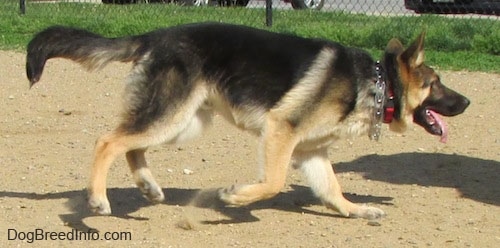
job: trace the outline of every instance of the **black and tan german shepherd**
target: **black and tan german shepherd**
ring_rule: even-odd
[[[403,132],[413,121],[444,141],[447,135],[445,125],[439,115],[452,116],[462,113],[470,103],[468,99],[443,85],[434,70],[424,64],[423,33],[406,50],[396,38],[390,41],[380,64],[373,60],[367,52],[326,40],[302,38],[292,35],[275,33],[243,26],[213,23],[204,23],[176,26],[139,35],[116,38],[107,38],[85,30],[58,26],[51,27],[37,34],[28,45],[26,71],[31,86],[40,80],[46,60],[57,57],[71,59],[90,69],[100,68],[113,61],[132,62],[133,68],[126,85],[124,114],[120,125],[111,133],[101,136],[97,142],[88,191],[90,208],[98,214],[111,214],[111,209],[106,194],[106,180],[108,169],[117,156],[125,154],[137,185],[147,198],[153,202],[162,202],[165,196],[146,163],[145,152],[148,147],[164,143],[177,143],[197,137],[210,123],[215,111],[239,128],[253,132],[261,138],[261,164],[263,173],[258,183],[232,186],[218,190],[219,199],[231,205],[244,205],[275,196],[284,187],[288,166],[293,165],[304,173],[314,192],[327,207],[349,217],[376,218],[383,216],[385,212],[375,207],[357,205],[344,198],[327,154],[328,145],[338,139],[365,134],[381,123],[380,112],[385,112],[385,119],[392,131]]]

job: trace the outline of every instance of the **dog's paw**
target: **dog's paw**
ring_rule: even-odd
[[[218,191],[218,195],[220,200],[229,205],[236,206],[240,206],[247,205],[241,201],[236,193],[237,192],[239,187],[235,185],[230,186],[232,187],[226,188],[220,188]]]
[[[384,211],[378,208],[377,208],[364,205],[358,208],[354,211],[349,214],[349,217],[356,218],[362,218],[370,220],[378,219],[383,217],[386,215]]]
[[[149,183],[145,182],[145,183],[138,184],[139,188],[143,194],[145,198],[146,198],[153,203],[160,203],[164,201],[164,194],[161,188],[155,183]]]
[[[236,205],[234,198],[235,187],[234,185],[228,188],[222,188],[218,189],[218,196],[220,200],[227,204],[232,205]]]
[[[88,201],[88,204],[91,211],[96,214],[103,215],[110,215],[111,213],[111,208],[109,202],[106,198],[98,197],[90,197]]]

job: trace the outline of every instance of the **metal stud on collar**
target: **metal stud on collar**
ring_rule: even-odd
[[[384,116],[384,109],[386,86],[380,61],[377,61],[375,69],[377,74],[377,79],[375,83],[375,95],[374,99],[373,118],[372,117],[369,133],[369,138],[372,140],[378,141],[381,135],[381,131],[382,123]]]

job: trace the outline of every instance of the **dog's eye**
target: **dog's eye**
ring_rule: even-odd
[[[433,83],[434,85],[434,81],[426,80],[425,80],[422,85],[422,88],[427,88],[431,86]]]
[[[423,84],[422,83],[422,88],[434,87],[433,86],[435,85],[439,85],[440,83],[440,79],[438,78],[432,78],[434,79],[429,79],[425,80]]]

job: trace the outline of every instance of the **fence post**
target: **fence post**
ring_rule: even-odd
[[[21,14],[25,14],[26,10],[26,5],[25,0],[20,0],[20,12]]]
[[[272,16],[272,1],[274,0],[266,0],[266,26],[271,28],[273,19]]]

